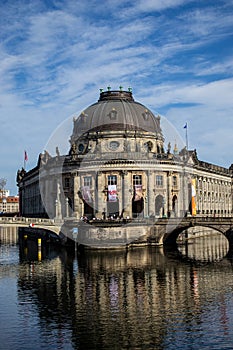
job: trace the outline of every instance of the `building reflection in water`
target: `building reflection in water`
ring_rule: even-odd
[[[221,260],[225,256],[227,255],[229,248],[229,243],[226,237],[221,233],[215,230],[198,227],[194,229],[192,228],[187,230],[185,235],[184,233],[178,241],[178,249],[185,257],[194,261],[212,262]],[[184,236],[187,235],[188,239],[186,241]]]
[[[163,248],[153,247],[143,247],[130,250],[94,251],[85,251],[81,253],[67,250],[60,250],[40,261],[31,261],[20,252],[21,259],[18,276],[18,292],[19,312],[28,327],[32,324],[38,324],[41,339],[51,338],[54,348],[60,348],[71,345],[73,349],[99,348],[106,349],[110,348],[121,349],[126,348],[139,349],[144,347],[153,348],[166,348],[167,344],[179,345],[179,334],[184,334],[195,328],[200,328],[205,318],[205,307],[215,295],[219,295],[220,310],[216,311],[215,322],[224,328],[224,332],[228,332],[231,326],[230,321],[223,317],[226,302],[223,292],[226,282],[227,275],[232,273],[231,261],[225,259],[220,264],[200,264],[184,263],[182,259],[165,256]],[[204,256],[209,261],[216,261],[225,250],[211,244],[207,250],[207,236],[203,249],[209,252],[200,254],[200,249],[194,249],[190,256],[194,257],[194,252],[199,252],[195,259]]]
[[[16,244],[18,241],[18,229],[17,227],[5,226],[0,226],[0,244]]]

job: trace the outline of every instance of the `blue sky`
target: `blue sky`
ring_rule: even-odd
[[[183,126],[188,121],[189,148],[196,148],[199,159],[227,167],[232,163],[233,97],[233,0],[202,1],[180,0],[108,0],[104,1],[52,0],[35,0],[5,1],[0,2],[0,82],[1,149],[0,176],[7,179],[7,186],[14,195],[17,191],[15,181],[16,171],[23,165],[24,149],[28,154],[27,170],[36,165],[39,153],[43,151],[54,130],[69,117],[76,115],[89,105],[98,100],[100,87],[106,89],[109,84],[115,90],[121,85],[126,89],[132,86],[134,98],[148,107],[154,112],[163,115],[185,138]],[[72,131],[72,120],[69,129],[66,124],[68,136]]]

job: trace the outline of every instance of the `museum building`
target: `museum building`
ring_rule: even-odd
[[[51,156],[47,151],[39,155],[38,162],[34,169],[27,171],[23,168],[17,172],[17,182],[19,189],[20,215],[27,217],[48,217],[56,219],[61,219],[69,217],[99,220],[112,219],[135,218],[182,217],[186,215],[215,216],[232,216],[232,184],[233,164],[229,169],[202,161],[198,159],[196,150],[189,150],[185,147],[179,151],[175,145],[171,151],[171,142],[165,147],[160,115],[156,115],[141,103],[135,101],[130,88],[126,92],[121,88],[115,92],[109,88],[105,91],[101,90],[98,101],[85,109],[78,117],[73,119],[73,130],[70,140],[70,149],[68,154],[61,155],[57,147],[55,156]]]

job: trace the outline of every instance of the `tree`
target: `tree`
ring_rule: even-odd
[[[7,181],[5,178],[0,178],[0,191],[3,191],[6,185]]]

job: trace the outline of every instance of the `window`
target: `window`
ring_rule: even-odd
[[[156,186],[162,187],[163,185],[163,176],[161,175],[156,175]]]
[[[90,176],[85,176],[84,179],[84,186],[86,186],[91,187],[92,185],[92,177]]]
[[[114,107],[113,109],[112,107],[112,109],[109,114],[109,118],[112,120],[115,120],[117,116],[117,112]]]
[[[82,153],[84,150],[84,146],[81,142],[78,146],[79,153],[80,151]]]
[[[174,187],[177,187],[177,176],[173,176],[172,179],[172,183]]]
[[[109,175],[108,178],[108,185],[117,185],[117,176],[115,175]]]
[[[81,114],[81,122],[84,123],[85,123],[88,115],[83,112]]]
[[[142,113],[144,120],[146,120],[146,122],[149,118],[149,111],[146,109],[144,113]]]
[[[133,185],[142,185],[142,176],[140,175],[133,175]]]
[[[116,150],[119,146],[120,145],[118,141],[111,141],[109,145],[109,148],[112,150]]]
[[[69,188],[70,186],[70,178],[65,178],[65,188]]]

